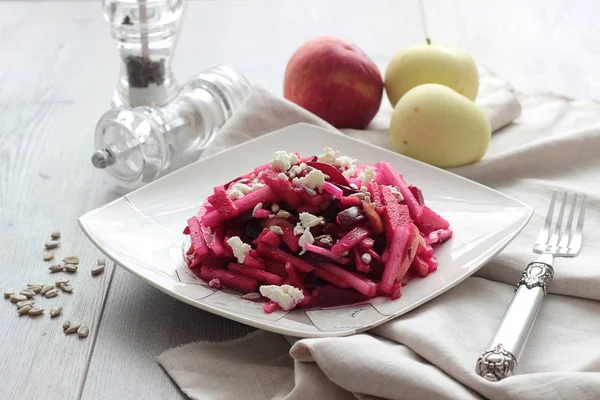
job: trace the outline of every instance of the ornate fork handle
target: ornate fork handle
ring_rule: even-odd
[[[488,350],[479,357],[476,364],[476,373],[490,381],[498,381],[513,374],[523,349],[528,338],[554,275],[552,264],[552,255],[544,254],[535,262],[530,263],[524,271],[522,276],[516,287],[514,296],[503,317]]]

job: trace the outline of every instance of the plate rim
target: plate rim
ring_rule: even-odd
[[[401,316],[457,286],[475,273],[508,246],[527,225],[531,219],[535,209],[522,201],[497,190],[449,171],[394,152],[382,147],[350,137],[337,130],[329,129],[302,122],[284,127],[235,145],[229,148],[206,157],[189,164],[159,179],[125,194],[120,197],[87,212],[77,219],[79,227],[88,238],[101,252],[118,266],[137,277],[151,286],[176,299],[192,306],[239,323],[280,334],[305,338],[330,337],[338,337],[347,336],[367,331]],[[366,146],[415,163],[420,164],[426,168],[432,168],[459,179],[493,192],[520,205],[525,215],[519,227],[496,244],[490,248],[494,250],[484,252],[485,256],[476,261],[477,266],[448,285],[423,297],[409,306],[387,316],[382,314],[383,318],[377,321],[375,325],[371,324],[361,327],[332,332],[323,332],[319,330],[312,332],[303,332],[254,319],[219,308],[170,290],[144,275],[128,267],[125,262],[119,261],[120,257],[114,254],[108,249],[101,245],[85,224],[86,219],[108,207],[120,201],[125,201],[132,209],[137,210],[128,196],[150,186],[158,183],[168,176],[196,165],[215,157],[221,157],[234,150],[256,141],[267,140],[271,137],[285,132],[294,127],[303,127],[324,132],[329,135],[334,135],[356,143],[362,146]]]

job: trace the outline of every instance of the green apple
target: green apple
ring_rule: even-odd
[[[397,152],[441,168],[450,168],[474,163],[480,160],[486,152],[491,138],[491,127],[487,115],[468,98],[443,85],[437,84],[424,84],[415,87],[407,92],[397,103],[393,112],[390,127],[390,137],[392,146]]]
[[[412,88],[425,83],[438,83],[446,86],[474,101],[477,95],[479,80],[477,68],[472,57],[465,50],[433,44],[428,43],[410,46],[400,51],[393,56],[387,67],[385,75],[385,88],[390,101],[393,107],[402,96]]]

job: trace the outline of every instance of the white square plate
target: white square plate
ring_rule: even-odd
[[[403,314],[441,294],[467,278],[505,247],[527,223],[532,214],[532,208],[517,200],[491,189],[448,172],[334,132],[304,124],[297,124],[258,138],[197,162],[80,217],[80,226],[92,242],[112,260],[143,280],[175,298],[217,315],[272,332],[302,337],[344,336],[367,330]],[[188,270],[182,255],[182,232],[188,218],[196,214],[205,198],[212,193],[213,186],[224,183],[270,160],[275,150],[297,151],[303,156],[321,154],[324,147],[331,147],[364,163],[387,161],[411,183],[421,188],[427,205],[450,221],[455,236],[435,250],[440,269],[423,279],[413,279],[403,289],[402,297],[393,301],[383,298],[375,298],[364,304],[324,309],[281,311],[266,315],[262,310],[262,304],[241,299],[235,292],[212,290]]]

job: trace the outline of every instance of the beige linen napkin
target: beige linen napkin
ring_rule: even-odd
[[[600,104],[593,102],[575,102],[559,97],[514,94],[505,82],[488,74],[482,74],[482,85],[478,102],[486,111],[495,128],[505,126],[493,135],[491,146],[484,160],[477,164],[455,169],[454,172],[502,191],[536,207],[530,223],[510,245],[476,274],[455,288],[409,313],[366,333],[343,338],[306,339],[298,340],[260,331],[240,340],[216,344],[200,342],[169,350],[159,356],[158,361],[187,395],[194,399],[368,399],[379,398],[402,399],[478,399],[596,399],[600,398],[600,304],[592,299],[600,300],[600,245],[595,238],[600,235],[600,165],[597,154],[600,147]],[[487,382],[474,373],[475,361],[488,344],[514,292],[514,287],[525,265],[534,258],[531,248],[543,219],[553,188],[575,190],[588,196],[584,247],[579,257],[555,262],[556,276],[538,319],[518,367],[518,375],[496,383]],[[237,143],[295,122],[307,122],[322,126],[327,125],[309,113],[269,94],[263,86],[257,86],[243,110],[228,123],[207,153],[214,153]],[[344,131],[349,135],[383,146],[388,146],[386,129],[392,109],[384,102],[381,112],[366,131]],[[511,122],[522,111],[522,116]]]

